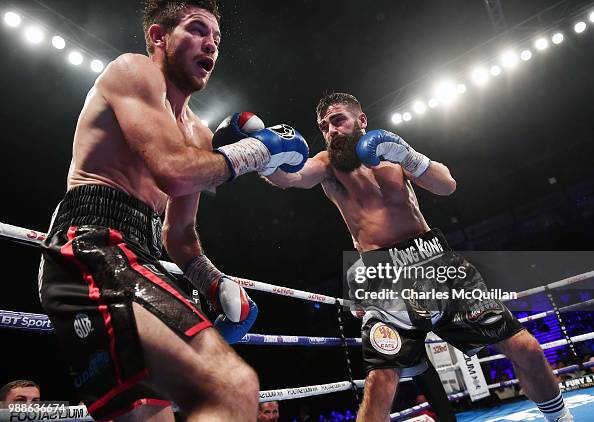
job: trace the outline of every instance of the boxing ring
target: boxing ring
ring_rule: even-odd
[[[347,307],[351,304],[348,300],[270,284],[244,278],[232,277],[245,288],[307,301],[337,306],[341,337],[320,337],[260,334],[248,333],[237,344],[250,345],[320,347],[343,347],[349,368],[349,380],[324,384],[285,388],[273,390],[260,391],[260,402],[296,399],[351,390],[357,395],[357,390],[364,388],[364,380],[352,378],[347,347],[360,347],[362,343],[361,338],[348,338],[344,337],[340,313],[343,307]],[[594,298],[564,307],[557,307],[549,293],[553,290],[563,288],[586,280],[594,278],[593,270],[542,286],[519,292],[517,298],[525,297],[544,292],[549,295],[553,309],[518,319],[522,323],[539,320],[552,315],[556,315],[560,323],[562,333],[565,338],[541,344],[544,350],[560,346],[568,346],[573,356],[577,357],[574,344],[594,339],[594,332],[582,334],[570,337],[560,316],[563,313],[580,309],[594,304]],[[458,420],[466,422],[477,421],[495,421],[543,420],[542,416],[532,401],[522,400],[479,411],[466,411],[457,414]],[[0,310],[0,328],[22,330],[43,333],[51,333],[53,328],[47,315],[5,310]],[[576,421],[594,419],[589,409],[594,410],[594,386],[563,393],[566,404],[571,410]],[[45,233],[7,224],[0,223],[0,239],[37,247],[45,238]],[[92,420],[83,406],[71,406],[66,412],[51,420]],[[430,406],[426,402],[419,405],[391,414],[391,421],[400,421]],[[554,370],[554,374],[561,375],[571,373],[594,367],[594,362],[581,362]],[[594,385],[594,375],[587,374],[568,386],[567,390],[585,385]],[[512,379],[487,385],[489,391],[518,384],[518,379]],[[488,362],[507,358],[501,354],[476,359],[480,363]],[[183,274],[175,264],[167,262],[161,262],[172,274]],[[438,372],[455,370],[459,368],[460,362],[452,365],[435,367]],[[451,401],[469,396],[469,392],[464,390],[448,396]],[[427,344],[440,343],[445,344],[441,339],[426,339]],[[406,382],[412,379],[404,377],[400,382]],[[0,410],[0,422],[4,420]],[[412,420],[430,420],[416,418]]]

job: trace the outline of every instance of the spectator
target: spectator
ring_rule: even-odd
[[[271,401],[267,402],[259,403],[258,408],[258,413],[257,422],[277,422],[279,419],[279,406],[278,401]]]
[[[40,401],[40,388],[35,382],[27,380],[16,380],[11,382],[10,382],[0,388],[0,403],[2,408],[6,408],[11,403],[26,403],[28,404]]]

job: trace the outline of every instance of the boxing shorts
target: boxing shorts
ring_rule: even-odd
[[[473,355],[488,345],[504,340],[525,329],[501,301],[477,294],[460,296],[459,292],[488,292],[487,287],[479,271],[460,254],[452,251],[440,230],[434,229],[426,233],[400,242],[389,248],[362,253],[361,257],[365,267],[391,266],[393,273],[365,281],[365,289],[376,291],[396,291],[391,297],[359,303],[366,310],[362,327],[363,356],[366,371],[382,368],[407,368],[405,376],[413,376],[425,370],[425,340],[427,332],[432,331],[444,340],[468,355]],[[394,277],[397,268],[401,268],[400,276]]]
[[[167,406],[171,404],[139,383],[148,375],[131,304],[136,303],[150,312],[186,342],[202,330],[212,325],[199,308],[177,285],[175,277],[166,271],[157,258],[162,248],[160,218],[149,206],[119,190],[101,185],[84,185],[69,190],[55,211],[47,238],[42,245],[42,256],[39,274],[39,285],[41,302],[53,325],[61,348],[69,364],[75,388],[95,420],[108,420],[144,404]]]

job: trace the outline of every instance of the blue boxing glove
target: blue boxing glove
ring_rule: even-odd
[[[240,340],[248,333],[256,319],[258,314],[258,308],[254,301],[248,296],[249,307],[249,311],[245,319],[239,322],[232,322],[226,315],[222,314],[218,316],[214,323],[214,326],[225,340],[226,340],[228,344],[234,344]]]
[[[416,151],[399,136],[391,132],[383,130],[372,130],[362,136],[356,146],[356,151],[359,158],[365,165],[371,167],[379,165],[380,161],[389,161],[400,165],[415,177],[420,177],[427,169],[430,163],[430,159],[424,155]]]
[[[302,169],[309,156],[309,149],[307,143],[299,132],[285,124],[281,124],[253,133],[251,136],[258,139],[268,147],[271,153],[271,159],[264,169],[258,171],[262,176],[268,176],[279,168],[286,173],[295,173]]]
[[[282,124],[250,133],[248,137],[232,144],[225,145],[215,148],[218,152],[224,155],[234,178],[251,171],[257,171],[264,175],[269,175],[279,167],[286,172],[296,172],[303,168],[309,155],[309,150],[307,144],[301,134],[288,125]]]

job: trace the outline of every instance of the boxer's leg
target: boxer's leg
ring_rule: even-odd
[[[509,358],[526,396],[537,404],[547,420],[552,421],[570,421],[571,416],[565,407],[559,388],[551,367],[546,359],[539,343],[531,334],[524,330],[504,340],[494,344],[496,350]],[[563,416],[567,419],[558,419]]]
[[[188,420],[229,421],[252,421],[256,419],[259,388],[257,375],[233,350],[214,329],[206,329],[197,334],[189,343],[184,341],[155,316],[137,304],[132,304],[146,364],[149,370],[149,377],[142,383],[149,387],[165,394],[181,408],[188,416]]]
[[[439,417],[440,422],[447,422],[456,421],[456,417],[451,404],[445,391],[439,375],[434,367],[427,358],[428,367],[427,370],[413,377],[414,381],[418,384],[421,390],[427,398],[428,402]]]
[[[399,381],[399,376],[400,370],[392,368],[387,369],[375,369],[369,372],[366,378],[363,400],[358,412],[357,417],[357,422],[378,422],[389,421],[389,416]]]
[[[170,422],[175,420],[175,418],[171,406],[164,407],[160,406],[143,405],[124,415],[114,418],[114,421],[119,422],[134,422],[138,421],[157,422]]]

